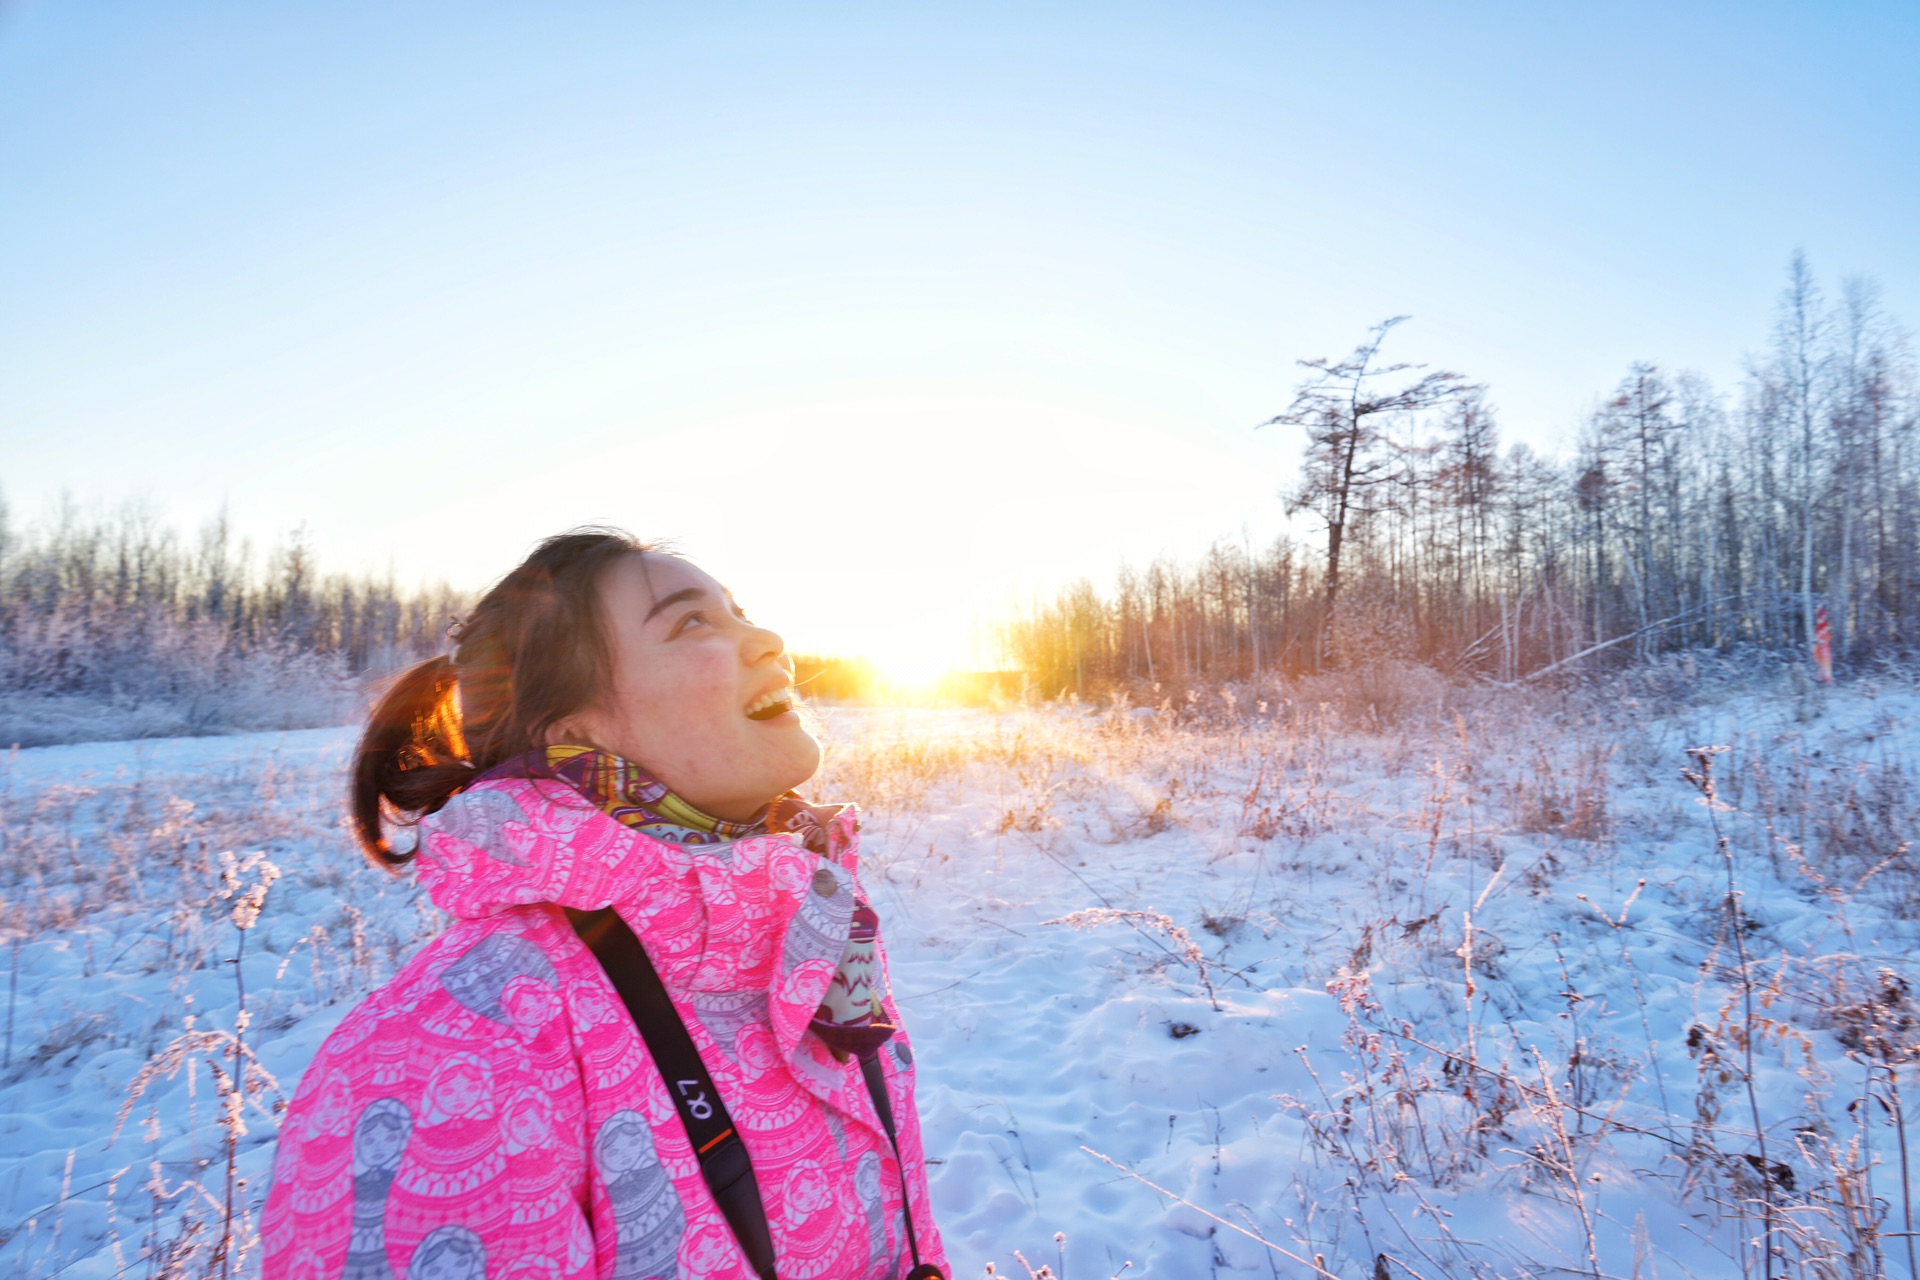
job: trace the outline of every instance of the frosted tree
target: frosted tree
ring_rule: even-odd
[[[1487,565],[1492,514],[1499,478],[1499,439],[1495,415],[1483,389],[1476,388],[1456,398],[1442,419],[1434,480],[1441,501],[1451,516],[1450,547],[1453,563],[1453,594],[1458,605],[1469,611],[1468,625],[1477,630],[1481,625],[1479,607],[1492,587],[1488,581]]]
[[[1888,563],[1890,517],[1898,495],[1898,476],[1887,473],[1894,416],[1896,349],[1899,339],[1881,310],[1877,284],[1855,277],[1845,282],[1834,322],[1830,407],[1832,470],[1830,485],[1834,522],[1829,591],[1836,654],[1847,655],[1864,625],[1878,630],[1887,611],[1885,598],[1898,569]]]
[[[1312,511],[1325,522],[1327,539],[1322,648],[1326,645],[1342,584],[1342,553],[1356,518],[1367,514],[1370,491],[1392,477],[1387,427],[1398,416],[1445,406],[1469,389],[1462,375],[1450,371],[1418,372],[1427,366],[1411,363],[1378,364],[1380,349],[1390,331],[1408,318],[1400,315],[1373,326],[1368,339],[1343,360],[1311,359],[1297,362],[1313,374],[1298,386],[1288,409],[1259,425],[1297,426],[1307,430],[1308,444],[1300,481],[1287,499],[1289,513]]]
[[[1623,500],[1630,521],[1631,554],[1622,557],[1637,625],[1642,633],[1637,649],[1644,658],[1655,638],[1646,632],[1659,615],[1670,613],[1673,603],[1667,584],[1669,555],[1656,553],[1656,542],[1663,554],[1673,546],[1678,514],[1671,506],[1674,496],[1674,436],[1676,428],[1668,412],[1673,393],[1658,366],[1637,362],[1593,418],[1594,446]]]
[[[1821,296],[1804,253],[1796,252],[1789,263],[1788,282],[1779,299],[1774,342],[1774,375],[1778,385],[1781,409],[1794,437],[1794,480],[1798,509],[1799,541],[1798,574],[1803,642],[1811,640],[1815,627],[1814,573],[1815,557],[1815,500],[1819,485],[1816,469],[1816,431],[1825,400],[1827,369],[1825,347],[1826,327]]]

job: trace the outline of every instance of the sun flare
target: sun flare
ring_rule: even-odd
[[[896,695],[928,691],[938,686],[944,678],[959,670],[951,656],[929,649],[902,648],[869,655],[867,659],[882,685]]]
[[[798,655],[794,670],[803,695],[811,701],[927,705],[941,704],[961,695],[976,679],[963,655],[924,644],[905,643],[897,645],[865,645],[857,651],[836,655]]]

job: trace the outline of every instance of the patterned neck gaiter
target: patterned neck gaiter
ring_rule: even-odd
[[[735,823],[713,817],[686,802],[637,765],[617,755],[586,746],[560,745],[544,749],[546,774],[571,786],[616,820],[657,839],[683,845],[704,845],[728,842],[769,832],[765,816],[751,823]]]
[[[576,745],[548,746],[538,764],[545,775],[569,784],[615,820],[659,840],[686,845],[710,845],[766,834],[797,834],[806,848],[823,857],[829,853],[827,832],[815,811],[792,792],[774,801],[760,818],[750,823],[729,822],[707,814],[683,800],[633,762],[599,749]],[[832,983],[810,1026],[837,1057],[867,1058],[894,1033],[875,985],[877,975],[877,915],[864,897],[856,896],[849,940]]]

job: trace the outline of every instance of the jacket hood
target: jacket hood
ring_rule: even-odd
[[[421,821],[418,875],[434,904],[458,919],[480,919],[523,905],[547,903],[584,910],[613,906],[636,932],[670,990],[681,992],[766,991],[777,984],[780,1005],[802,1004],[809,1016],[827,990],[850,935],[857,863],[857,817],[852,805],[824,811],[827,854],[809,851],[798,834],[773,834],[708,845],[671,844],[622,825],[569,785],[552,780],[506,777],[482,780]],[[796,1027],[776,1029],[789,1050],[805,1028],[804,1016]]]

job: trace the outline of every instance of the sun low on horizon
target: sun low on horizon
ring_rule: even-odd
[[[481,475],[363,525],[348,518],[312,536],[329,567],[378,572],[394,553],[367,533],[399,534],[416,575],[435,565],[461,592],[484,590],[543,537],[580,525],[609,524],[693,560],[721,581],[754,621],[775,631],[794,655],[865,660],[895,688],[927,688],[952,672],[993,670],[1004,663],[1001,628],[1079,576],[1107,585],[1113,569],[1163,556],[1191,557],[1221,535],[1221,517],[1236,520],[1230,536],[1265,546],[1284,522],[1272,492],[1286,464],[1284,443],[1245,429],[1224,438],[1187,438],[1152,415],[1122,406],[1091,411],[1029,387],[1005,395],[832,395],[708,416],[674,433],[616,432],[590,468],[566,458],[525,465],[508,475]],[[498,510],[499,517],[455,541],[444,534],[474,508]],[[667,478],[637,490],[634,477]],[[671,482],[713,473],[706,483]]]

